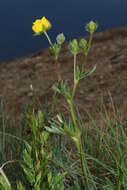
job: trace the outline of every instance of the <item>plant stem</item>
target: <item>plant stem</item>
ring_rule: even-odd
[[[121,181],[120,180],[118,181],[117,190],[121,190]]]
[[[70,101],[67,101],[69,105],[70,110],[72,119],[74,126],[75,132],[78,133],[78,143],[76,143],[77,149],[80,156],[81,170],[82,170],[83,178],[83,182],[85,190],[89,190],[89,187],[87,175],[86,164],[86,160],[83,153],[83,149],[82,140],[80,128],[78,125],[77,121],[76,120],[76,116],[74,108],[74,98],[76,91],[77,85],[78,87],[79,79],[78,81],[76,74],[77,76],[76,69],[76,58],[77,54],[74,54],[74,81],[73,88],[72,92],[71,99]],[[92,39],[91,37],[89,44],[90,42],[91,44]]]
[[[76,78],[76,56],[78,55],[74,54],[74,84],[75,86]]]
[[[6,142],[5,143],[6,139],[5,134],[5,116],[3,113],[2,124],[3,128],[2,135],[2,158],[4,162],[6,158],[5,144]]]
[[[50,38],[47,32],[45,30],[44,33],[50,45],[52,46],[52,43]]]
[[[86,66],[88,52],[86,53],[84,51],[84,63],[82,65],[82,73],[85,69],[85,64]],[[93,37],[93,33],[90,33],[90,35],[88,43],[88,50],[89,52],[89,50],[91,47]]]
[[[76,89],[78,85],[78,82],[76,82],[73,87],[72,94],[72,103],[74,98],[76,90]]]
[[[56,66],[56,70],[58,78],[58,82],[60,82],[62,79],[60,71],[60,65],[58,61],[58,59],[55,59]]]
[[[62,79],[60,71],[60,64],[58,62],[58,58],[56,55],[55,58],[56,72],[58,77],[58,81],[59,83]],[[53,95],[53,102],[51,108],[52,114],[54,111],[54,107],[56,103],[56,98],[57,94],[56,91]],[[52,45],[53,47],[53,44],[47,32],[45,30],[44,33],[51,47]]]
[[[73,81],[74,79],[73,84],[74,82],[73,87],[72,94],[70,104],[69,104],[72,117],[74,124],[76,130],[77,128],[77,131],[79,131],[76,121],[76,119],[73,105],[73,100],[75,95],[77,84],[78,86],[78,81],[76,81],[76,54],[74,54],[74,61],[73,59],[74,65],[74,77]]]
[[[86,190],[88,190],[88,182],[86,174],[85,160],[84,159],[83,153],[83,149],[81,137],[80,130],[76,121],[76,118],[74,109],[73,105],[73,101],[72,99],[70,105],[69,103],[72,118],[74,125],[75,130],[76,130],[79,135],[79,139],[78,146],[77,146],[80,157],[80,160],[82,172],[84,177],[83,178],[83,182]]]
[[[76,56],[74,56],[74,84],[72,92],[72,96],[71,100],[69,104],[71,114],[74,125],[75,130],[76,130],[79,135],[79,139],[78,146],[77,146],[80,157],[80,160],[82,172],[84,177],[83,176],[83,181],[85,189],[88,190],[88,182],[86,174],[86,169],[85,165],[84,161],[85,162],[83,154],[83,149],[81,137],[80,130],[76,121],[76,117],[74,109],[74,105],[73,102],[77,86],[78,86],[78,82],[80,81],[76,81],[76,74],[75,76],[76,72],[75,74],[76,62]]]
[[[80,132],[76,121],[75,113],[73,105],[73,104],[72,100],[71,103],[69,105],[72,118],[74,125],[76,131],[79,132]]]
[[[117,190],[121,190],[122,180],[122,176],[119,166],[118,167],[118,177]]]
[[[87,54],[86,56],[84,52],[84,61],[82,65],[82,72],[84,72],[86,63],[87,61]]]
[[[77,81],[76,76],[76,56],[78,55],[74,54],[74,80],[73,78],[74,82],[72,93],[72,103],[73,105],[73,100],[75,95],[76,89],[78,85],[78,82],[80,81]]]
[[[88,52],[91,47],[93,37],[93,33],[90,33],[90,35],[88,45]]]
[[[80,144],[79,149],[81,150],[79,150],[81,165],[82,171],[84,178],[84,180],[83,180],[86,190],[89,190],[88,180],[86,174],[87,173],[86,168],[86,159],[84,159],[83,152],[83,148],[81,140],[81,136],[80,138],[80,141],[79,146]]]
[[[53,99],[52,101],[51,110],[52,115],[54,113],[54,109],[56,108],[54,108],[57,103],[56,104],[57,98],[57,93],[56,90],[53,94],[52,100]]]

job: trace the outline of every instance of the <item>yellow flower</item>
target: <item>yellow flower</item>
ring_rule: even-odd
[[[42,25],[42,21],[39,19],[38,19],[33,23],[32,30],[36,33],[41,33],[43,28]]]
[[[44,17],[42,17],[41,22],[42,20],[43,29],[45,30],[49,30],[51,27],[51,23]]]
[[[39,34],[45,31],[46,30],[50,29],[51,27],[51,25],[49,21],[44,17],[41,18],[43,19],[38,19],[34,22],[33,23],[32,29],[35,33]]]

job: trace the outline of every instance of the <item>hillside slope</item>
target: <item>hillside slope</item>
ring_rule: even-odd
[[[84,116],[87,112],[97,114],[101,100],[101,97],[103,97],[103,101],[108,109],[111,109],[111,104],[109,96],[109,91],[114,103],[120,112],[127,115],[127,27],[122,27],[113,30],[95,34],[92,47],[88,57],[87,65],[87,69],[92,68],[96,63],[96,70],[94,74],[85,80],[81,81],[76,98],[76,100]],[[39,96],[40,100],[44,101],[45,97],[51,97],[51,87],[55,80],[57,79],[55,71],[55,66],[52,58],[50,54],[48,48],[32,55],[18,59],[12,60],[5,63],[0,63],[0,98],[5,97],[5,104],[8,109],[13,115],[17,117],[21,113],[23,109],[24,102],[26,98],[30,96],[30,84],[32,84],[34,89]],[[71,85],[73,78],[73,61],[71,53],[67,49],[67,45],[64,45],[60,57],[59,61],[61,65],[61,70],[63,78],[68,80]],[[78,58],[79,65],[84,58],[80,55]],[[59,101],[62,106],[62,100],[60,97]]]

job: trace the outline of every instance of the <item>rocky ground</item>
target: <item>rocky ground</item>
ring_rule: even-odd
[[[78,103],[80,110],[85,117],[88,113],[96,115],[100,109],[100,106],[102,102],[105,104],[108,110],[112,111],[111,97],[112,97],[114,104],[121,113],[127,116],[127,27],[122,27],[110,31],[106,31],[101,33],[97,33],[94,37],[93,44],[90,52],[88,58],[87,65],[87,69],[91,69],[96,64],[96,70],[94,74],[80,83],[76,97],[76,102]],[[6,106],[9,112],[12,113],[16,119],[22,111],[24,107],[24,103],[27,98],[31,96],[30,85],[32,84],[34,89],[40,98],[43,103],[46,97],[50,102],[52,92],[51,87],[53,83],[57,80],[55,69],[55,65],[52,57],[48,49],[45,49],[30,56],[4,62],[0,63],[0,95],[1,101],[4,96]],[[73,58],[71,54],[68,50],[66,45],[64,45],[59,60],[61,66],[62,78],[68,80],[71,86],[73,78]],[[59,97],[59,105],[63,106],[63,101],[61,97]],[[82,54],[78,58],[79,65],[83,59]]]

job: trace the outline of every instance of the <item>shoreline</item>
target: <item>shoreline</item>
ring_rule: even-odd
[[[110,92],[114,103],[117,107],[121,113],[127,114],[127,48],[127,27],[122,27],[110,30],[104,32],[96,33],[93,39],[92,47],[89,53],[87,63],[87,69],[91,69],[96,63],[96,71],[92,76],[81,81],[76,98],[82,113],[85,114],[86,119],[88,116],[88,112],[92,114],[97,115],[99,107],[101,97],[108,110],[112,110],[109,96],[109,92]],[[16,118],[23,112],[24,107],[24,103],[30,96],[30,85],[32,84],[34,89],[40,100],[40,102],[44,103],[46,97],[50,103],[52,92],[51,87],[53,83],[57,80],[54,61],[48,49],[43,49],[28,56],[11,60],[0,65],[0,101],[4,96],[5,102],[5,106],[10,113]],[[73,58],[67,47],[67,43],[66,42],[62,49],[59,59],[62,75],[64,80],[68,80],[69,84],[71,85],[73,78]],[[78,63],[80,63],[83,59],[82,55],[78,55]],[[58,102],[62,110],[63,103],[61,97]]]
[[[102,42],[109,40],[110,40],[117,37],[117,36],[121,36],[126,37],[127,35],[127,26],[119,26],[121,27],[116,27],[111,29],[107,29],[103,31],[99,32],[96,32],[93,37],[93,43],[98,43],[104,41]],[[37,55],[44,52],[45,51],[49,51],[48,49],[50,48],[44,48],[42,49],[41,49],[35,52],[27,54],[28,55],[22,56],[21,56],[13,58],[8,58],[8,59],[4,61],[4,60],[2,61],[1,59],[0,64],[6,64],[10,62],[20,60],[18,59],[23,59],[36,56]],[[81,36],[84,37],[87,39],[89,37],[87,36]],[[65,47],[66,45],[69,42],[65,42]],[[80,39],[79,37],[78,39]]]

